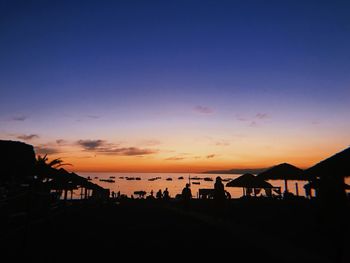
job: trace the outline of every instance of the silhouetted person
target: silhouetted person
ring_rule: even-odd
[[[221,177],[217,176],[219,177],[216,177],[216,181],[214,185],[214,199],[220,201],[225,200],[225,194],[224,185],[223,185]]]
[[[311,186],[310,185],[306,185],[304,186],[305,192],[305,194],[307,198],[311,198]]]
[[[155,199],[153,190],[151,190],[149,197],[148,195],[146,199],[150,200],[154,200]]]
[[[166,188],[163,193],[163,199],[165,200],[169,200],[170,198],[168,190],[168,188]]]
[[[156,197],[158,199],[162,199],[163,195],[161,189],[157,192]]]
[[[190,188],[190,184],[186,184],[185,188],[182,191],[182,199],[186,201],[190,200],[192,197],[191,189]]]
[[[246,188],[246,197],[251,197],[252,192],[252,188]]]

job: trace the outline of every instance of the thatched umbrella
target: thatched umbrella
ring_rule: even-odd
[[[72,194],[74,189],[77,189],[77,184],[75,181],[75,176],[74,176],[63,168],[61,168],[58,170],[54,169],[57,172],[53,172],[53,169],[52,171],[51,176],[51,180],[45,184],[50,189],[55,190],[64,191],[64,200],[68,199],[67,198],[67,192],[71,190]]]
[[[257,175],[259,176],[258,177],[265,180],[284,180],[285,184],[285,191],[288,192],[288,189],[287,180],[308,180],[308,178],[304,173],[303,175],[303,170],[297,167],[287,163],[282,163],[266,170]]]
[[[140,198],[143,198],[146,194],[146,192],[142,190],[140,191],[134,191],[135,196],[136,195],[139,195]]]
[[[304,176],[307,176],[313,178],[320,178],[323,176],[335,176],[340,178],[349,177],[350,175],[350,147],[320,162],[308,169],[304,171]]]
[[[331,199],[334,198],[338,200],[345,199],[346,195],[345,191],[346,185],[344,182],[344,178],[350,176],[350,147],[320,162],[308,169],[304,171],[304,175],[310,178],[311,181],[317,181],[317,179],[320,179],[319,184],[321,195],[323,194],[330,197]]]
[[[245,195],[245,188],[255,188],[262,189],[260,188],[267,189],[265,188],[270,189],[275,187],[271,185],[271,184],[258,177],[253,175],[253,174],[246,173],[235,179],[234,179],[225,185],[228,187],[242,187],[243,189],[243,195]]]
[[[81,188],[83,192],[83,188],[85,188],[85,198],[89,197],[88,196],[88,190],[91,190],[96,193],[96,192],[103,193],[109,190],[100,186],[89,181],[88,179],[81,176],[73,172],[71,173],[70,174],[70,180],[76,185],[81,187]],[[83,193],[81,191],[81,197],[83,197]],[[100,194],[103,195],[105,194]]]

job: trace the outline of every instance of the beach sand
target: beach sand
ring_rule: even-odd
[[[165,253],[167,258],[179,260],[191,259],[226,258],[233,262],[333,262],[335,250],[320,217],[317,205],[304,200],[289,202],[284,201],[246,200],[233,200],[219,207],[211,200],[193,200],[189,207],[185,207],[180,203],[174,201],[169,203],[145,200],[127,200],[120,202],[111,202],[103,204],[84,203],[77,201],[70,203],[34,220],[30,224],[20,223],[10,225],[2,236],[3,258],[22,260],[29,262],[90,262],[119,261],[123,258],[131,259],[154,260]]]

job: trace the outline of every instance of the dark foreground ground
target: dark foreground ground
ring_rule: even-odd
[[[350,222],[344,225],[330,223],[321,215],[317,204],[304,200],[293,201],[271,200],[233,200],[219,207],[211,200],[194,200],[187,208],[180,203],[173,202],[167,203],[144,200],[127,200],[122,202],[112,202],[101,204],[75,202],[61,205],[39,216],[17,215],[3,222],[1,228],[1,262],[110,262],[127,261],[135,259],[146,261],[152,260],[173,261],[185,260],[208,261],[223,259],[230,262],[350,262],[349,229]],[[342,259],[338,261],[339,255],[343,254]]]

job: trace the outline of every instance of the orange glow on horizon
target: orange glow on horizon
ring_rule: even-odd
[[[219,157],[211,159],[191,160],[182,160],[170,161],[153,157],[138,157],[132,156],[128,157],[114,156],[101,156],[85,158],[81,158],[73,156],[66,156],[62,158],[66,163],[70,163],[74,166],[65,166],[67,170],[79,172],[159,172],[198,173],[211,170],[248,169],[266,168],[276,165],[280,163],[287,162],[304,169],[313,165],[335,153],[336,152],[321,151],[309,155],[306,153],[297,155],[271,156],[261,156],[257,158],[252,157],[238,160],[234,158],[229,158]],[[56,158],[60,156],[51,156],[51,158]]]

